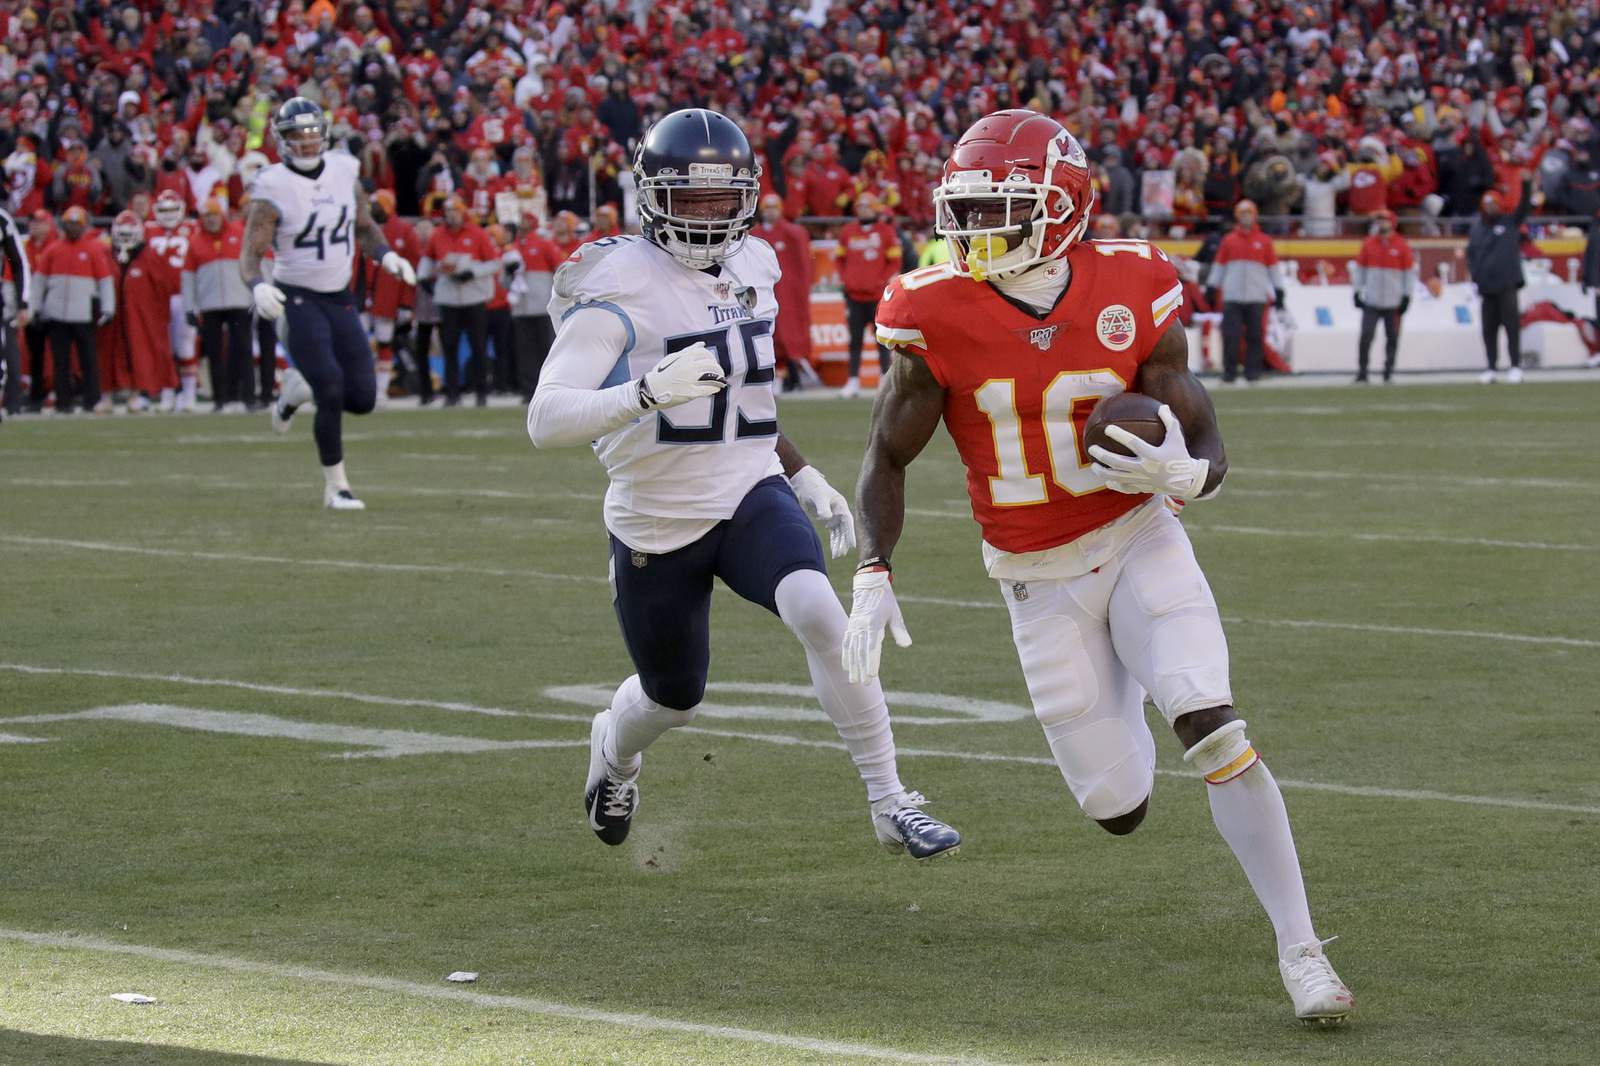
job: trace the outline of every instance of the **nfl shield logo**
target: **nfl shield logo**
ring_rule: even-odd
[[[638,568],[644,568],[647,564],[648,560],[648,556],[644,553],[635,550],[631,552],[631,562],[633,567]]]
[[[1032,329],[1029,334],[1029,342],[1042,351],[1048,350],[1052,345],[1053,339],[1059,328],[1058,324]]]
[[[1012,584],[1012,591],[1014,598],[1017,602],[1021,602],[1026,601],[1029,597],[1029,591],[1026,583],[1020,582],[1016,582]]]

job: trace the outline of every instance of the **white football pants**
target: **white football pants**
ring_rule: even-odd
[[[1036,714],[1069,789],[1087,816],[1100,821],[1130,812],[1151,793],[1156,749],[1142,706],[1147,691],[1169,724],[1184,713],[1231,703],[1227,647],[1215,601],[1177,516],[1163,510],[1133,535],[1112,560],[1092,572],[1071,578],[999,583],[1010,613],[1014,640]]]

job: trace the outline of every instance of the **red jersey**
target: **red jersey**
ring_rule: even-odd
[[[840,262],[840,273],[843,290],[848,298],[862,302],[875,300],[882,288],[899,270],[901,259],[901,247],[894,229],[886,223],[880,222],[864,225],[859,220],[852,220],[840,229],[834,255]]]
[[[1004,297],[993,286],[956,275],[948,262],[904,274],[890,282],[876,311],[878,339],[921,358],[946,392],[943,420],[965,464],[973,512],[989,545],[1011,553],[1040,551],[1066,544],[1140,506],[1149,496],[1120,493],[1106,488],[1094,474],[1082,440],[1084,424],[1100,398],[1132,388],[1139,369],[1182,307],[1182,286],[1174,266],[1159,249],[1141,240],[1083,241],[1065,256],[1072,272],[1069,288],[1053,310],[1037,317]]]
[[[197,221],[187,219],[170,230],[153,220],[145,222],[146,243],[154,253],[149,262],[149,270],[158,275],[170,270],[172,286],[176,289],[189,254],[190,245],[197,227]],[[158,280],[164,286],[168,280],[163,277]]]
[[[165,258],[146,243],[127,265],[118,264],[117,316],[99,335],[105,344],[103,359],[109,369],[114,367],[113,387],[154,394],[165,388],[176,388],[179,384],[170,341],[170,300],[179,294],[178,274],[169,271]]]
[[[370,284],[371,313],[375,318],[395,319],[399,308],[415,306],[415,287],[405,283],[374,263]],[[391,217],[381,226],[386,244],[410,263],[414,270],[420,262],[422,253],[421,244],[412,226],[399,217]]]
[[[751,229],[751,236],[767,241],[777,258],[781,273],[775,288],[779,311],[774,331],[775,349],[779,362],[786,365],[789,360],[810,360],[810,304],[813,267],[809,236],[804,228],[796,223],[780,218],[772,226],[762,222]]]

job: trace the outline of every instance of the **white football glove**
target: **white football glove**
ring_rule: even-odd
[[[908,647],[912,641],[895,598],[889,572],[885,570],[857,571],[854,579],[852,607],[843,641],[841,659],[850,683],[865,684],[876,678],[879,670],[885,627],[899,647]]]
[[[831,486],[819,471],[808,464],[788,479],[799,501],[812,519],[824,525],[830,536],[830,553],[836,560],[855,548],[856,540],[854,522],[846,498]]]
[[[256,284],[252,289],[255,310],[260,317],[268,321],[275,321],[282,316],[286,299],[285,293],[269,282],[263,281]]]
[[[394,276],[407,285],[415,285],[417,280],[415,270],[408,260],[398,252],[391,250],[384,254],[380,263],[382,269]]]
[[[1209,460],[1193,458],[1189,453],[1180,423],[1167,404],[1158,408],[1158,415],[1166,427],[1166,433],[1161,445],[1151,445],[1118,426],[1112,425],[1106,428],[1107,436],[1133,450],[1133,457],[1122,456],[1097,445],[1089,447],[1088,452],[1097,462],[1090,468],[1109,488],[1122,493],[1164,495],[1187,501],[1199,496],[1203,491],[1209,469]]]
[[[639,401],[644,410],[675,407],[722,391],[727,385],[725,373],[715,352],[702,341],[666,356],[639,381]]]

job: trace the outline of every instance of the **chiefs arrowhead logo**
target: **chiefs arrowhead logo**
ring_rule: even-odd
[[[1133,345],[1136,333],[1136,325],[1132,311],[1124,305],[1117,304],[1108,306],[1101,311],[1096,321],[1096,333],[1101,343],[1112,351],[1124,351]]]

